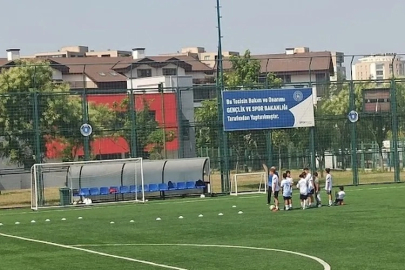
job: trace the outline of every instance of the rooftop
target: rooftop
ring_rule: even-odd
[[[302,52],[304,53],[288,54],[274,54],[256,55],[252,55],[251,58],[259,60],[261,65],[261,73],[274,73],[278,74],[283,73],[299,72],[320,71],[328,71],[333,73],[333,65],[331,52]],[[233,67],[229,58],[224,58],[223,65],[224,70],[229,70]]]

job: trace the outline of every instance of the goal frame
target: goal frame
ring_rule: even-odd
[[[264,172],[253,172],[251,173],[246,173],[234,174],[233,179],[233,181],[231,181],[231,186],[230,195],[236,196],[240,195],[255,194],[266,194],[267,190],[267,174]],[[261,175],[261,177],[257,191],[251,190],[253,191],[238,191],[238,176],[246,176],[249,175]]]
[[[38,190],[39,188],[37,175],[42,172],[38,169],[44,166],[48,167],[53,166],[68,166],[81,165],[103,163],[121,163],[134,161],[138,161],[140,164],[141,183],[137,185],[142,185],[141,195],[142,193],[141,199],[137,195],[135,200],[128,200],[124,202],[139,202],[144,203],[146,202],[145,198],[144,181],[143,158],[139,157],[139,158],[112,159],[106,160],[98,160],[84,161],[68,162],[46,163],[37,163],[32,166],[30,171],[31,173],[31,209],[35,211],[40,209],[53,208],[60,208],[61,206],[57,205],[39,206],[39,197]],[[119,202],[100,202],[102,203],[97,203],[97,205],[110,204]],[[134,175],[136,179],[137,171],[135,169]],[[76,205],[68,205],[67,207],[73,207]],[[67,180],[65,184],[69,185]],[[73,197],[72,191],[71,196]],[[43,191],[45,189],[42,187]],[[66,186],[64,187],[70,188]]]

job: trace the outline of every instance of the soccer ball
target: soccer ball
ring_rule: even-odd
[[[275,208],[275,205],[270,205],[269,209],[272,210],[276,209]]]
[[[205,196],[206,195],[202,194],[201,193],[200,198],[205,198]]]

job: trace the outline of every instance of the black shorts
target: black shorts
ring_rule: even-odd
[[[303,194],[300,194],[300,200],[306,200],[308,196]]]
[[[339,203],[344,201],[342,200],[344,199],[336,199],[336,202],[340,202]]]
[[[274,198],[278,199],[279,191],[274,191]]]
[[[308,195],[313,195],[314,193],[314,189],[312,189],[308,191]]]
[[[290,200],[291,198],[291,196],[286,196],[288,197],[283,196],[284,200]]]

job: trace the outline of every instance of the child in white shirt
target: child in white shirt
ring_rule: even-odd
[[[319,180],[317,171],[316,173],[315,171],[313,175],[314,180],[315,194],[316,203],[318,207],[320,207],[322,206],[320,192],[321,192]]]
[[[332,189],[333,185],[332,181],[332,177],[330,173],[330,169],[328,168],[326,168],[325,171],[327,173],[325,181],[325,190],[328,195],[329,202],[329,206],[332,206]]]
[[[307,182],[305,179],[305,174],[304,172],[299,175],[300,179],[297,185],[297,187],[300,191],[300,196],[301,206],[304,211],[306,207],[306,205],[308,190]]]
[[[287,177],[285,178],[291,182],[291,197],[290,201],[289,208],[292,209],[292,200],[293,194],[292,196],[293,191],[293,187],[294,183],[293,178],[291,176],[291,172],[288,170],[286,171]]]
[[[337,192],[336,191],[335,198],[336,196],[335,201],[335,205],[344,205],[344,201],[345,195],[346,195],[344,191],[344,187],[342,186],[340,186],[339,189],[341,191]]]
[[[278,197],[280,188],[278,174],[277,176],[275,167],[272,167],[270,170],[270,175],[272,178],[272,192],[274,199],[275,207],[275,211],[278,211],[279,209],[279,202]]]
[[[291,189],[292,191],[291,185],[291,181],[287,179],[287,173],[283,173],[283,179],[281,182],[281,186],[284,202],[284,209],[288,211],[288,210],[292,209],[290,208],[291,202]]]
[[[308,198],[307,203],[308,207],[311,207],[314,201],[313,195],[314,193],[314,188],[313,177],[311,173],[310,173],[308,168],[304,168],[305,176],[305,180],[307,181],[308,191],[308,195],[307,193]]]

